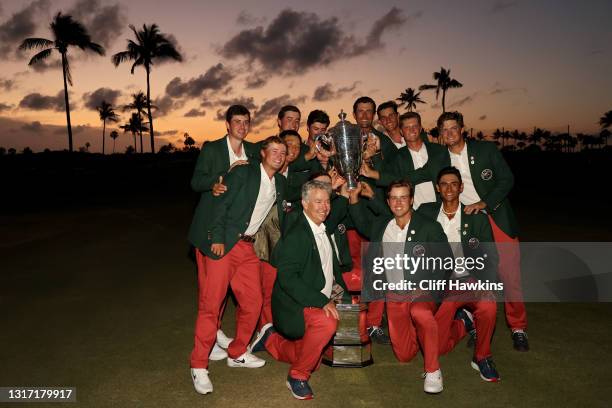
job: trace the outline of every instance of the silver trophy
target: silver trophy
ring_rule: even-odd
[[[339,115],[340,121],[332,128],[327,131],[332,139],[336,150],[335,163],[335,167],[341,176],[345,178],[347,182],[347,186],[350,191],[357,187],[362,157],[363,145],[361,131],[357,125],[353,124],[346,120],[346,114],[342,110]]]

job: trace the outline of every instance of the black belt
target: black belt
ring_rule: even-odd
[[[255,241],[255,237],[254,236],[246,235],[241,233],[240,235],[239,233],[239,239],[243,241],[248,243],[252,243]]]

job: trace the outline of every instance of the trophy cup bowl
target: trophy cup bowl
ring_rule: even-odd
[[[334,159],[335,166],[341,176],[345,178],[347,182],[347,186],[349,190],[354,190],[357,186],[362,158],[362,138],[360,128],[346,120],[346,114],[342,110],[339,115],[340,121],[332,128],[327,131],[333,140],[336,151],[336,155]]]

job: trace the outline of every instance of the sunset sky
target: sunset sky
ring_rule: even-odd
[[[302,133],[305,137],[305,117],[314,108],[326,109],[334,123],[341,108],[349,111],[356,96],[369,95],[378,103],[397,98],[405,88],[433,82],[432,73],[443,67],[451,69],[451,76],[464,84],[463,88],[449,90],[446,109],[463,111],[467,127],[489,133],[499,127],[531,131],[535,125],[552,131],[599,132],[598,119],[612,107],[612,1],[384,1],[366,2],[344,1],[143,1],[0,1],[0,147],[67,149],[61,70],[57,69],[58,53],[45,66],[27,67],[31,53],[16,52],[19,42],[28,37],[52,38],[48,27],[53,15],[59,11],[71,14],[86,26],[94,40],[106,48],[106,56],[85,55],[76,49],[70,52],[74,84],[70,89],[75,149],[89,141],[92,151],[101,151],[101,124],[94,106],[103,96],[118,106],[128,103],[131,94],[146,87],[145,72],[141,67],[131,76],[129,62],[114,68],[110,55],[125,49],[126,39],[134,37],[127,24],[157,23],[163,33],[173,36],[185,60],[155,66],[152,75],[152,97],[160,108],[154,116],[158,145],[170,142],[182,146],[183,133],[188,132],[198,143],[224,135],[224,122],[218,118],[230,104],[242,101],[252,110],[254,127],[248,139],[257,140],[275,132],[274,118],[282,104],[295,103],[303,112]],[[427,103],[418,106],[426,128],[431,128],[441,110],[432,90],[420,94]],[[130,134],[119,136],[116,149],[121,152],[133,140]],[[130,115],[120,111],[123,124]],[[107,133],[118,126],[107,125]]]

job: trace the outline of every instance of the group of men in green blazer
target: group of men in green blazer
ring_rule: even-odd
[[[201,195],[188,236],[197,251],[199,298],[191,372],[195,388],[202,395],[213,391],[208,372],[208,359],[226,358],[230,367],[260,368],[266,362],[253,354],[266,348],[277,359],[291,363],[287,384],[293,396],[300,399],[313,398],[307,377],[317,367],[323,347],[333,335],[329,317],[337,317],[331,309],[330,280],[347,301],[348,290],[341,274],[357,266],[348,249],[347,231],[357,231],[372,242],[383,241],[391,232],[404,240],[406,254],[417,250],[432,251],[427,245],[438,242],[450,256],[457,256],[449,245],[449,228],[460,227],[456,235],[462,243],[463,254],[474,252],[474,243],[501,242],[517,244],[517,223],[507,198],[513,183],[513,175],[495,144],[464,140],[462,117],[458,112],[444,113],[437,122],[446,147],[427,141],[422,132],[420,115],[411,113],[399,116],[395,103],[383,103],[377,112],[386,133],[372,128],[375,103],[371,98],[361,97],[353,105],[354,118],[367,136],[361,173],[364,180],[356,191],[344,191],[341,197],[319,181],[304,182],[310,174],[316,176],[332,168],[333,152],[321,147],[314,132],[326,131],[330,119],[321,111],[308,120],[309,142],[293,148],[292,163],[286,162],[287,148],[297,139],[301,113],[291,105],[279,114],[279,129],[284,138],[272,137],[259,144],[244,141],[250,127],[250,112],[239,104],[229,108],[226,117],[227,136],[204,144],[193,174],[192,188]],[[448,351],[468,333],[476,344],[473,366],[487,382],[500,379],[490,357],[490,336],[494,326],[495,304],[491,297],[467,300],[453,292],[438,293],[425,291],[407,301],[386,300],[391,345],[400,362],[413,358],[420,346],[425,356],[425,392],[441,392],[442,378],[437,356]],[[273,322],[262,322],[254,343],[248,345],[261,311],[262,299],[261,263],[252,247],[256,234],[272,210],[278,217],[281,238],[267,261],[275,267],[272,301]],[[506,304],[507,321],[512,330],[515,349],[528,350],[525,309],[520,297],[520,277],[517,252],[500,250],[499,277],[514,290]],[[239,300],[236,338],[228,339],[219,329],[229,286]],[[368,319],[369,334],[383,343],[390,340],[381,329],[384,301],[372,301],[373,318]],[[487,277],[494,281],[497,275],[497,252],[493,250],[490,258]],[[443,275],[441,279],[481,279],[485,277],[469,273],[465,276]],[[329,240],[332,256],[327,263],[323,254]],[[362,285],[370,285],[372,276],[365,269]],[[416,196],[421,200],[418,212],[412,211]],[[337,207],[331,222],[325,222],[333,207]],[[443,191],[454,189],[454,195],[449,193],[447,203]],[[443,297],[449,306],[436,307]],[[306,347],[308,355],[298,352]],[[313,310],[322,310],[326,318]]]

